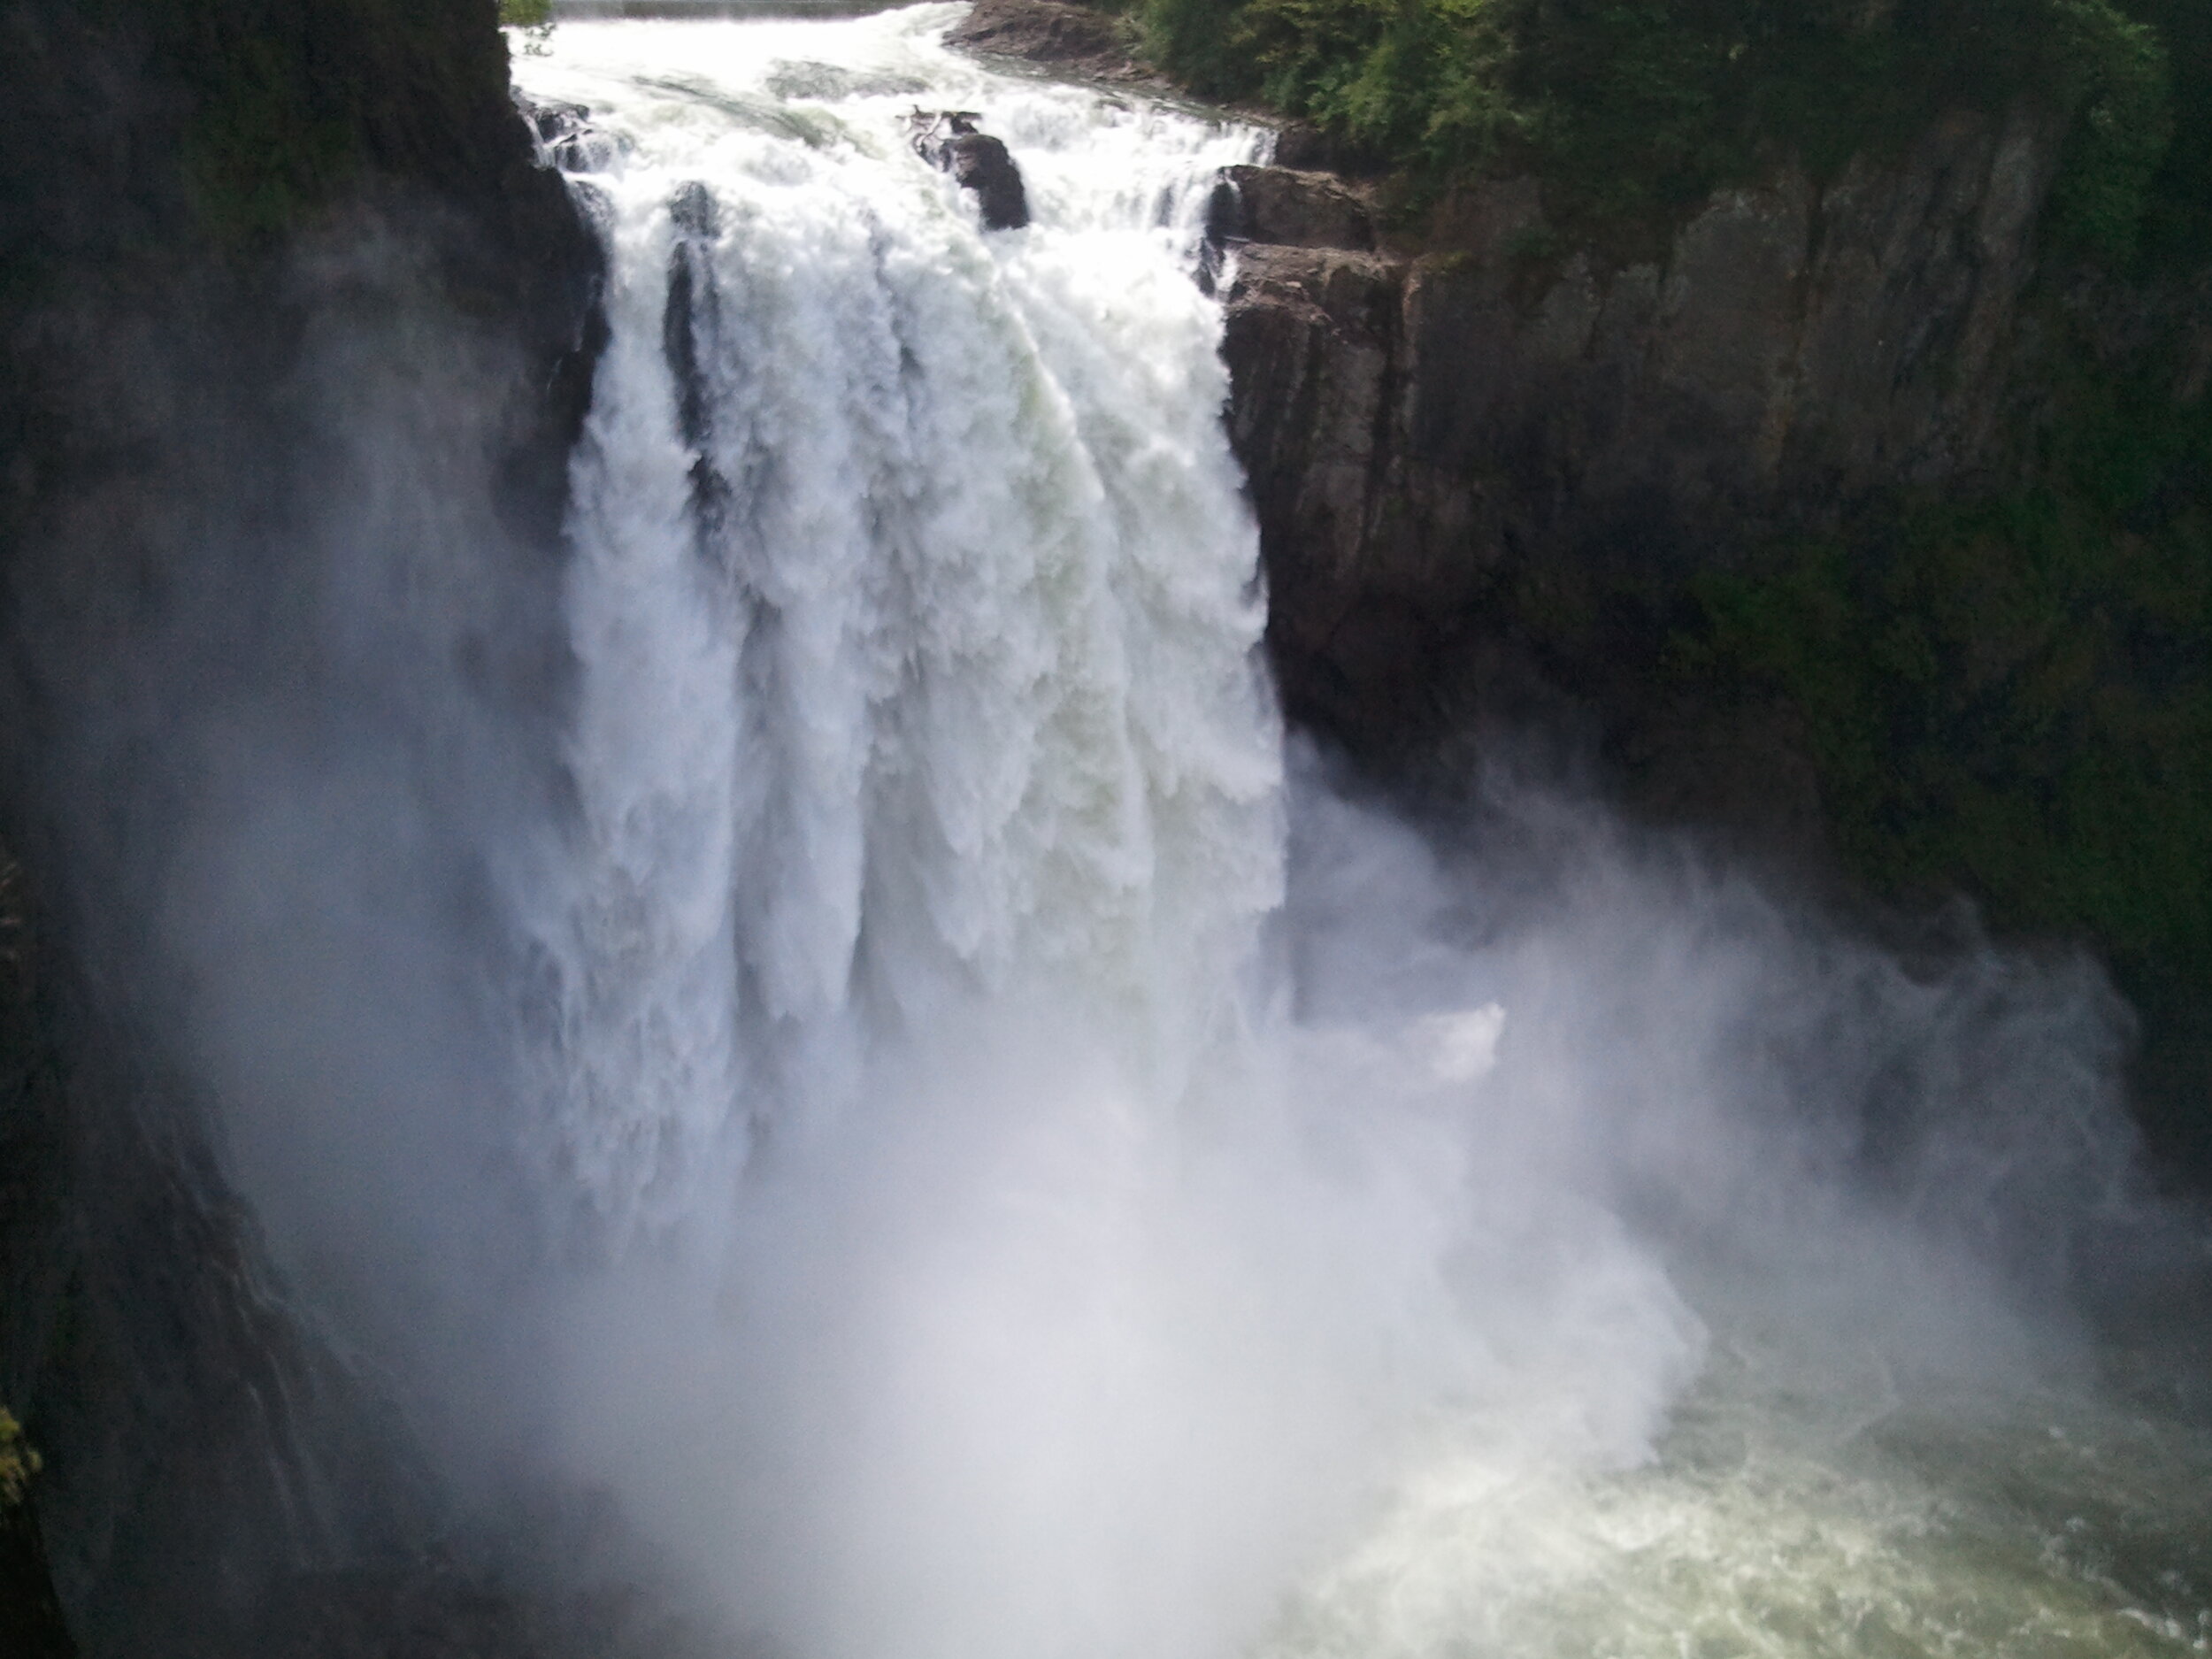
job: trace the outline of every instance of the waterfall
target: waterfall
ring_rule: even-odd
[[[1942,1495],[1847,1462],[1922,1387],[2009,1400],[2078,1353],[2062,1294],[2074,1240],[2131,1202],[2111,1080],[2118,1019],[2101,980],[2077,964],[2035,970],[1970,943],[1942,971],[1903,965],[1680,850],[1617,834],[1594,810],[1500,785],[1486,800],[1508,848],[1478,872],[1291,766],[1262,671],[1256,542],[1223,431],[1218,306],[1197,281],[1202,209],[1219,168],[1263,153],[1257,131],[1141,99],[988,72],[938,44],[955,6],[833,21],[568,24],[518,70],[530,95],[589,109],[558,150],[609,250],[608,342],[573,478],[565,604],[574,661],[558,821],[501,856],[521,953],[517,1146],[568,1275],[547,1319],[548,1461],[604,1488],[747,1639],[802,1659],[1213,1659],[1230,1654],[1655,1652],[1839,1596],[1909,1603],[1937,1648],[1983,1615],[1912,1587],[1916,1543],[1947,1526]],[[915,111],[973,110],[1023,168],[1033,223],[1000,233],[909,142]],[[2047,1550],[1974,1535],[2023,1630],[2046,1617]],[[1848,1536],[1751,1571],[1768,1538]]]
[[[839,66],[780,58],[777,31],[595,30],[595,74],[576,89],[625,134],[586,182],[611,251],[611,340],[576,479],[575,565],[567,596],[582,677],[572,758],[583,820],[572,877],[541,934],[557,1008],[547,1150],[617,1227],[691,1212],[702,1185],[726,1181],[757,1135],[841,1112],[880,1043],[986,1006],[1064,993],[1063,1008],[1115,1010],[1110,1043],[1164,1101],[1237,1024],[1228,987],[1280,884],[1279,733],[1253,656],[1261,619],[1254,534],[1219,424],[1218,315],[1189,279],[1215,170],[1256,155],[1258,133],[1005,83],[981,93],[909,18],[842,26]],[[971,200],[911,151],[905,115],[918,98],[986,101],[1028,171],[1039,222],[1021,233],[984,234]]]
[[[565,27],[531,89],[591,108],[578,182],[610,247],[609,343],[575,476],[568,606],[577,660],[573,830],[531,882],[536,1159],[604,1268],[600,1295],[566,1315],[573,1455],[686,1549],[738,1617],[820,1655],[1217,1654],[1242,1636],[1354,1497],[1402,1405],[1461,1367],[1436,1197],[1460,1164],[1448,1133],[1325,1147],[1263,1025],[1278,1016],[1264,934],[1284,887],[1282,739],[1256,653],[1263,617],[1255,534],[1224,433],[1218,308],[1195,280],[1204,207],[1219,168],[1261,154],[1261,133],[1079,90],[988,76],[934,44],[950,11],[928,8],[833,25]],[[1033,223],[997,234],[908,141],[916,106],[977,109],[1023,167]]]

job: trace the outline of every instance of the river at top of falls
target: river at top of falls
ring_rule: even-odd
[[[954,6],[833,21],[565,24],[516,73],[528,94],[589,107],[567,165],[608,249],[607,343],[573,473],[566,608],[576,665],[564,831],[508,872],[527,939],[526,1155],[579,1266],[552,1365],[563,1463],[610,1490],[747,1638],[802,1659],[1226,1659],[1229,1655],[2091,1654],[2200,1650],[2212,1636],[2200,1431],[2100,1394],[2092,1338],[2066,1306],[2075,1245],[2133,1204],[2109,1082],[2117,1017],[2092,975],[1970,950],[1945,973],[1909,972],[1737,882],[1536,800],[1508,814],[1549,872],[1472,871],[1291,768],[1260,669],[1256,540],[1224,433],[1219,309],[1193,278],[1217,170],[1264,152],[1259,132],[1136,98],[991,72],[941,46]],[[1023,169],[1033,223],[1000,233],[908,141],[914,109],[972,109]]]

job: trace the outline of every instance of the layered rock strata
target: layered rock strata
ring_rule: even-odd
[[[1271,641],[1290,710],[1366,750],[1389,748],[1464,711],[1509,641],[1486,638],[1486,599],[1502,580],[1565,568],[1625,592],[1669,587],[1766,526],[1834,519],[1867,492],[2002,472],[2038,342],[2020,304],[2036,270],[2036,220],[2055,165],[2057,134],[2024,111],[2002,120],[1962,112],[1932,126],[1900,161],[1855,165],[1825,188],[1786,170],[1760,187],[1720,194],[1674,233],[1661,258],[1609,265],[1585,250],[1561,257],[1534,180],[1485,181],[1442,204],[1416,250],[1381,237],[1345,185],[1329,175],[1257,169],[1237,180],[1224,227],[1239,241],[1225,347],[1234,380],[1232,427],[1260,516],[1272,597]]]

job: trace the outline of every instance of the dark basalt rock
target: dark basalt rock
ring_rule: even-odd
[[[548,143],[588,127],[591,111],[588,105],[558,100],[536,101],[516,90],[511,95],[518,108],[541,141]]]
[[[2055,164],[2056,134],[2032,111],[1947,117],[1895,161],[1861,161],[1820,187],[1794,169],[1711,198],[1647,262],[1566,252],[1534,180],[1482,180],[1440,201],[1417,242],[1379,252],[1374,222],[1356,190],[1323,174],[1277,168],[1231,169],[1214,219],[1236,258],[1223,349],[1233,376],[1232,435],[1251,481],[1271,588],[1270,641],[1289,712],[1372,757],[1516,706],[1523,684],[1571,685],[1624,721],[1645,716],[1635,680],[1648,666],[1615,639],[1607,611],[1583,631],[1574,660],[1534,661],[1506,595],[1562,583],[1630,598],[1675,592],[1754,534],[1818,526],[1822,511],[1892,484],[1939,488],[2007,466],[2000,419],[2034,369],[2018,306],[2035,265],[2037,214]]]
[[[1377,242],[1369,204],[1333,173],[1275,166],[1237,165],[1224,169],[1209,204],[1208,239],[1221,243],[1258,242],[1267,245],[1372,251]]]
[[[14,0],[0,21],[0,834],[15,857],[0,856],[0,1395],[47,1459],[25,1512],[0,1523],[0,1655],[53,1651],[39,1555],[76,1638],[92,1655],[271,1654],[245,1638],[272,1585],[408,1551],[438,1525],[429,1482],[388,1404],[303,1316],[210,1149],[208,1102],[179,1084],[163,1021],[136,1000],[136,929],[180,797],[165,780],[189,711],[136,675],[164,660],[233,708],[334,709],[334,681],[285,637],[332,565],[405,540],[365,528],[357,546],[321,534],[360,500],[356,395],[388,434],[419,430],[383,416],[394,391],[440,434],[407,450],[411,476],[465,456],[466,533],[423,549],[420,571],[467,568],[483,597],[440,662],[505,710],[549,726],[567,667],[556,618],[568,467],[602,338],[599,248],[542,148],[578,137],[586,111],[518,116],[489,0],[434,9],[297,0],[277,31],[255,4]],[[445,377],[412,403],[413,374]],[[251,129],[253,144],[207,139]]]
[[[614,139],[592,124],[589,106],[558,101],[537,102],[516,91],[513,101],[537,142],[540,163],[568,173],[601,171],[611,162],[616,147]]]
[[[910,118],[915,151],[977,196],[987,229],[1018,229],[1030,223],[1022,175],[1002,142],[976,129],[977,114],[971,111],[924,111],[918,109]]]
[[[1210,197],[1198,278],[1202,289],[1210,296],[1217,290],[1231,251],[1249,245],[1370,251],[1377,245],[1373,216],[1368,201],[1332,173],[1271,166],[1236,165],[1223,169]]]
[[[721,303],[710,251],[720,227],[719,206],[710,188],[695,180],[680,186],[670,202],[671,217],[679,234],[672,249],[663,335],[664,350],[678,388],[679,430],[695,454],[690,470],[695,524],[703,550],[714,543],[733,492],[710,457],[714,433],[702,365],[718,355],[712,342],[720,330]]]
[[[1156,79],[1151,73],[1135,61],[1131,50],[1131,35],[1123,19],[1059,0],[978,0],[967,16],[947,34],[947,43],[979,52],[1046,64],[1102,79],[1123,81]]]

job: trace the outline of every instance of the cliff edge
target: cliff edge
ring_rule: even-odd
[[[595,348],[598,249],[512,105],[495,0],[7,0],[0,5],[0,1394],[45,1459],[0,1545],[38,1537],[76,1638],[90,1654],[284,1654],[309,1637],[268,1624],[277,1587],[416,1561],[438,1517],[429,1479],[380,1391],[301,1314],[217,1159],[211,1113],[183,1083],[177,1008],[198,991],[169,951],[178,918],[159,898],[238,745],[282,740],[311,753],[373,704],[378,569],[361,549],[409,549],[423,600],[450,622],[444,664],[397,664],[395,674],[458,674],[480,696],[553,720],[558,692],[557,569],[568,452],[585,411]],[[307,637],[301,618],[334,610],[359,619],[358,662]],[[449,495],[461,504],[442,523],[423,503]],[[0,1567],[37,1572],[20,1547]]]
[[[2212,863],[2212,265],[2096,257],[2053,231],[2073,135],[2060,109],[2030,96],[1957,107],[1817,172],[1776,150],[1753,177],[1655,214],[1593,212],[1588,185],[1494,166],[1411,180],[1309,127],[1285,127],[1273,167],[1230,169],[1216,196],[1213,231],[1225,257],[1230,434],[1250,483],[1270,595],[1268,644],[1286,713],[1402,789],[1446,778],[1497,734],[1543,732],[1595,759],[1617,795],[1646,818],[1697,827],[1910,909],[1967,893],[1998,930],[2078,939],[2101,951],[2147,1018],[2139,1079],[2154,1136],[2178,1161],[2212,1169],[2212,1124],[2199,1104],[2212,1076],[2212,902],[2198,872]],[[1094,34],[1109,24],[1061,0],[985,0],[986,48],[1047,38],[1064,13]]]

